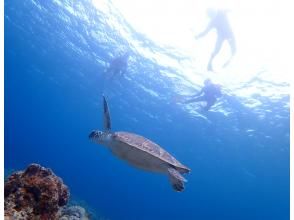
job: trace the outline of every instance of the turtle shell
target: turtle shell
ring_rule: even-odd
[[[171,155],[158,145],[150,140],[142,136],[135,134],[127,132],[115,132],[113,137],[115,141],[117,141],[122,142],[138,149],[146,152],[160,159],[165,162],[170,164],[178,168],[181,168],[182,172],[183,173],[187,173],[191,170],[182,164]]]

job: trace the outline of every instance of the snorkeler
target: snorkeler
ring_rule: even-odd
[[[207,10],[207,14],[210,18],[210,21],[208,25],[205,30],[195,37],[198,39],[204,36],[211,30],[215,27],[217,34],[217,39],[214,50],[211,55],[207,68],[208,71],[212,71],[212,64],[215,57],[220,51],[221,48],[225,40],[226,41],[228,42],[231,50],[231,56],[227,62],[222,66],[225,67],[231,62],[231,60],[236,53],[236,49],[235,38],[228,20],[227,15],[227,11],[226,10],[222,10],[212,9],[211,8]]]
[[[125,52],[123,55],[116,57],[111,61],[109,67],[105,70],[108,79],[112,79],[115,75],[119,75],[122,76],[126,72],[128,64],[128,60],[130,55],[129,52]]]
[[[204,82],[204,86],[201,90],[200,92],[195,95],[191,96],[192,97],[184,102],[184,103],[199,102],[205,101],[206,102],[206,106],[203,109],[207,111],[214,105],[217,100],[217,98],[221,96],[222,95],[220,85],[216,84],[213,84],[210,79],[206,79]]]

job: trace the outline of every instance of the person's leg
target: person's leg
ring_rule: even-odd
[[[215,57],[220,51],[221,48],[224,41],[224,39],[223,38],[218,36],[217,41],[215,45],[214,51],[212,52],[207,68],[208,71],[212,71],[212,64]]]
[[[232,56],[234,56],[236,52],[236,45],[235,38],[233,36],[228,40],[229,46],[230,44],[231,52]]]
[[[210,106],[213,106],[215,104],[216,100],[215,98],[210,98],[212,99],[207,99],[206,102],[207,102],[206,105],[203,109],[207,111],[212,107]]]
[[[227,62],[222,66],[225,67],[231,62],[231,61],[236,52],[236,44],[235,39],[236,38],[232,37],[231,38],[227,40],[231,50],[231,55]]]
[[[107,78],[108,81],[112,81],[113,79],[119,75],[119,71],[121,71],[116,67],[112,67],[111,70],[107,75],[108,75]]]

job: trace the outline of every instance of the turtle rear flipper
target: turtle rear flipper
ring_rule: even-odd
[[[178,171],[173,168],[168,168],[168,173],[170,181],[174,190],[180,192],[184,190],[184,182],[187,182],[187,180],[182,176],[181,175]]]

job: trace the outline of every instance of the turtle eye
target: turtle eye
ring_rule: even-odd
[[[102,134],[102,132],[101,131],[97,131],[96,134],[96,136],[101,136]]]

